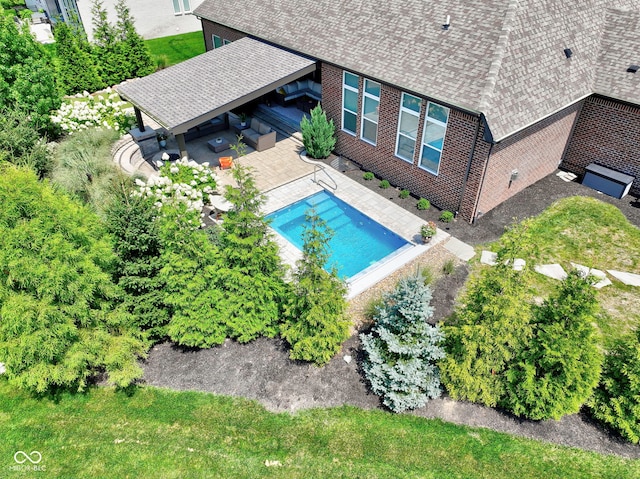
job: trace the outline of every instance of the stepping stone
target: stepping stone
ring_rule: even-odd
[[[558,172],[557,175],[559,177],[566,182],[570,182],[574,180],[577,176],[575,174],[568,172],[560,171],[562,172]]]
[[[454,254],[461,259],[465,261],[469,261],[475,255],[475,251],[473,247],[453,237],[444,245],[446,249]]]
[[[0,375],[5,373],[6,371],[5,364],[0,362]]]
[[[498,254],[490,251],[484,250],[481,253],[481,263],[484,264],[490,265],[492,266],[496,264],[497,255]]]
[[[599,281],[593,285],[597,289],[601,289],[601,288],[612,284],[603,271],[575,263],[571,263],[574,268],[579,271],[582,276],[586,277],[590,275],[595,277],[599,279]]]
[[[548,264],[546,265],[536,265],[534,269],[537,272],[551,278],[560,280],[564,280],[567,276],[567,274],[560,264]]]
[[[516,258],[514,261],[513,265],[513,269],[516,271],[522,271],[526,265],[526,261],[525,260],[520,258]]]
[[[632,273],[618,271],[616,270],[607,270],[608,273],[620,281],[627,285],[640,286],[640,275]]]

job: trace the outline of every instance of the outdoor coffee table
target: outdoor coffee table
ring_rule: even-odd
[[[227,149],[230,147],[230,143],[226,140],[223,138],[217,138],[207,142],[209,149],[217,153],[218,153]]]

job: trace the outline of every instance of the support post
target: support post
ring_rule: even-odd
[[[138,128],[140,132],[144,132],[145,130],[144,123],[142,117],[141,112],[139,108],[134,106],[134,111]]]
[[[177,134],[176,137],[177,142],[180,153],[180,157],[182,158],[187,157],[188,159],[188,153],[186,147],[186,145],[183,132],[182,134]]]

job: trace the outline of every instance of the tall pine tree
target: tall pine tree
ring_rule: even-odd
[[[597,302],[590,280],[582,278],[577,271],[571,271],[561,287],[548,298],[542,306],[533,308],[532,337],[507,373],[509,391],[503,404],[517,415],[537,420],[552,418],[558,420],[564,415],[578,412],[581,406],[591,395],[599,380],[602,361],[594,325]]]
[[[150,53],[143,39],[136,31],[133,18],[130,13],[126,0],[118,0],[116,4],[116,10],[118,15],[118,19],[116,27],[120,43],[120,53],[122,56],[122,64],[126,71],[126,78],[132,78],[145,76],[153,72],[155,69]]]
[[[56,26],[54,33],[56,44],[57,59],[56,64],[58,89],[65,95],[69,95],[84,91],[92,92],[100,89],[104,86],[102,80],[98,74],[98,70],[94,62],[94,57],[87,51],[87,47],[82,44],[86,39],[77,35],[72,28],[63,22],[59,22]]]
[[[108,14],[102,0],[93,0],[92,9],[93,37],[93,47],[92,49],[95,63],[98,68],[98,73],[105,83],[110,86],[120,83],[127,78],[126,73],[127,69],[123,67],[122,60],[121,44],[117,30],[108,20]]]
[[[323,269],[329,257],[328,245],[331,233],[326,224],[313,209],[308,212],[306,225],[303,234],[303,257],[298,263],[294,277],[293,292],[287,305],[284,323],[281,327],[281,335],[291,346],[290,357],[313,362],[318,365],[326,364],[339,350],[342,344],[349,336],[350,321],[346,315],[347,304],[345,299],[346,287],[333,270],[330,274]]]
[[[225,291],[225,299],[221,307],[226,311],[230,335],[242,342],[249,341],[259,336],[273,337],[277,334],[280,315],[280,305],[285,292],[284,273],[277,246],[269,234],[268,224],[260,210],[265,198],[256,187],[254,178],[246,167],[238,164],[233,168],[233,175],[238,188],[227,186],[226,197],[233,206],[224,219],[220,241],[221,248],[219,270],[221,283],[217,286]]]

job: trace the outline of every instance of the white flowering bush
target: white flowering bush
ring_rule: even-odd
[[[76,131],[83,130],[91,127],[111,129],[124,132],[128,131],[135,123],[133,108],[125,107],[127,103],[119,99],[119,95],[110,88],[107,88],[104,95],[92,95],[85,91],[74,96],[78,99],[66,99],[60,108],[51,118],[52,122],[60,126],[62,130],[70,134]]]
[[[176,208],[184,215],[180,215],[190,227],[196,228],[204,225],[201,221],[203,207],[210,202],[210,197],[215,191],[217,187],[217,177],[209,167],[208,163],[199,164],[185,157],[173,163],[164,163],[160,168],[160,175],[149,178],[146,182],[139,179],[135,181],[139,189],[133,193],[137,196],[150,198],[154,199],[154,204],[162,213],[166,213],[166,205]]]

